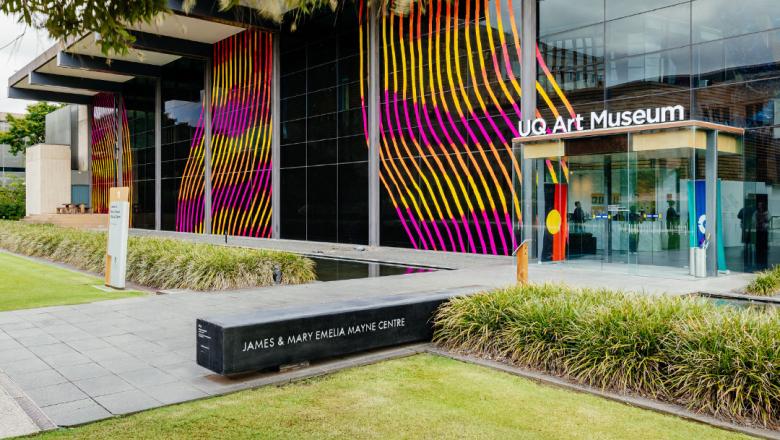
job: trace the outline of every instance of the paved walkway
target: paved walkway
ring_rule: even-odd
[[[212,374],[195,363],[195,318],[304,304],[315,304],[361,297],[401,295],[419,292],[444,291],[470,292],[513,284],[516,269],[509,258],[435,254],[379,249],[375,255],[396,255],[396,262],[426,264],[432,259],[463,269],[383,277],[210,293],[182,292],[68,306],[60,306],[0,313],[0,367],[53,422],[61,426],[69,426],[189,400],[222,394],[267,383],[271,380],[267,374],[228,379]],[[712,280],[697,280],[669,270],[661,270],[657,276],[639,276],[611,267],[609,272],[593,266],[532,265],[531,282],[556,281],[583,287],[603,287],[679,294],[707,290],[731,290],[744,284],[747,278],[741,274]],[[337,252],[372,252],[342,249]],[[323,368],[315,364],[310,369]]]
[[[15,396],[13,396],[0,385],[0,438],[19,436],[35,433],[39,431],[39,428],[31,419],[18,403]]]

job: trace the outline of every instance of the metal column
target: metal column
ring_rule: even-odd
[[[280,217],[281,213],[280,204],[280,196],[281,192],[280,181],[280,136],[281,132],[280,127],[280,56],[280,46],[279,39],[282,33],[276,33],[273,38],[272,69],[272,102],[271,106],[272,130],[271,158],[272,168],[272,238],[276,239],[281,238],[280,223]]]
[[[709,245],[706,252],[707,256],[707,276],[717,276],[718,269],[717,260],[718,254],[717,231],[718,227],[717,222],[717,214],[718,196],[717,192],[718,174],[718,154],[717,143],[718,131],[709,131],[707,134],[705,168],[706,206],[705,210],[706,220],[706,232],[709,236]]]
[[[154,195],[155,217],[155,231],[161,229],[161,164],[162,157],[161,156],[162,104],[162,91],[161,78],[157,77],[155,84],[155,99],[154,132],[154,153],[155,157],[154,168]]]
[[[203,234],[212,234],[212,198],[211,175],[211,164],[212,152],[211,148],[212,130],[212,108],[211,104],[212,88],[212,61],[210,57],[206,61],[204,80],[204,94],[203,98],[204,114],[204,156],[203,160],[204,166],[204,211]]]
[[[379,63],[378,21],[380,10],[377,6],[377,2],[370,2],[368,11],[369,33],[369,76],[368,80],[369,86],[368,107],[369,133],[369,183],[368,207],[369,226],[368,246],[380,246],[380,190],[379,121]]]
[[[87,107],[87,171],[89,178],[89,194],[90,198],[89,207],[93,209],[95,208],[92,204],[93,184],[92,171],[93,173],[92,164],[92,127],[94,116],[94,107],[92,104],[88,104]]]
[[[522,0],[522,24],[521,59],[522,63],[521,70],[521,105],[522,119],[532,120],[536,112],[536,85],[537,69],[536,56],[537,26],[537,0]],[[523,231],[522,236],[524,240],[533,238],[532,229],[533,220],[532,203],[532,162],[523,158],[521,170],[523,174],[522,180],[523,184],[522,190],[523,198],[522,212],[523,224]],[[541,242],[536,244],[541,250]]]

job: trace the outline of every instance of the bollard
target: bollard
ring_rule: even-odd
[[[517,267],[517,280],[518,284],[524,285],[528,284],[528,246],[531,240],[524,240],[515,251]]]

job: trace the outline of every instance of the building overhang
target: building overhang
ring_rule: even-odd
[[[100,35],[94,33],[60,42],[48,49],[10,77],[8,83],[10,98],[80,104],[89,103],[94,95],[103,92],[117,92],[121,90],[122,84],[136,77],[159,77],[162,67],[182,57],[206,60],[211,56],[213,44],[251,27],[274,31],[278,29],[278,25],[271,21],[260,17],[256,11],[246,5],[239,5],[228,11],[221,11],[217,1],[199,1],[185,13],[180,0],[169,0],[168,5],[171,12],[149,23],[138,23],[126,28],[137,39],[127,54],[103,54],[100,43]]]
[[[706,149],[708,144],[707,137],[708,133],[716,133],[717,152],[727,154],[742,154],[742,139],[745,131],[743,128],[696,120],[678,121],[622,127],[585,130],[513,138],[513,146],[520,147],[526,159],[546,158],[569,155],[572,143],[588,139],[601,138],[608,138],[631,135],[630,151],[650,151],[691,149],[702,150]]]

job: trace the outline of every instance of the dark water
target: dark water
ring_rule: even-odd
[[[745,308],[761,310],[768,310],[780,308],[780,304],[768,302],[761,302],[746,300],[714,297],[706,295],[699,295],[702,297],[710,301],[719,306],[729,306],[737,308]]]
[[[310,257],[316,264],[316,269],[317,280],[322,281],[330,281],[395,275],[430,272],[438,269],[423,267],[398,265],[382,263],[374,263],[317,257]]]

